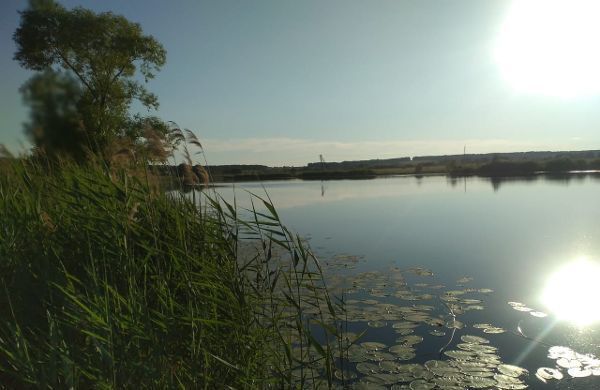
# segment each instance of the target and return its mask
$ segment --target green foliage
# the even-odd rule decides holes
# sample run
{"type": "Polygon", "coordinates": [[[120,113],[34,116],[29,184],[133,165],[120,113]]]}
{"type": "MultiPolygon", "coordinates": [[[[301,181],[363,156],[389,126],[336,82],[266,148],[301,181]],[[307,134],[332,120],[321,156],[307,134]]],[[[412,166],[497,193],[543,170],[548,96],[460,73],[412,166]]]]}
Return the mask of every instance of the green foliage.
{"type": "Polygon", "coordinates": [[[88,145],[86,134],[77,106],[78,100],[82,93],[76,80],[65,73],[48,69],[43,72],[36,74],[25,83],[21,89],[24,101],[30,108],[31,121],[25,125],[25,132],[27,136],[38,149],[37,152],[50,156],[60,155],[72,157],[77,161],[82,161],[85,157],[86,146],[88,145]]]}
{"type": "Polygon", "coordinates": [[[4,167],[0,180],[0,212],[3,220],[0,231],[0,382],[12,388],[200,388],[306,387],[306,378],[321,377],[331,385],[334,357],[331,344],[338,336],[335,324],[336,313],[322,281],[319,265],[299,238],[282,226],[275,210],[268,201],[253,197],[262,207],[240,216],[234,206],[207,196],[203,209],[178,195],[151,191],[147,172],[137,176],[125,171],[113,172],[91,165],[53,164],[47,167],[19,160],[4,167]]]}
{"type": "Polygon", "coordinates": [[[52,0],[32,0],[27,9],[21,12],[21,23],[14,34],[17,50],[14,57],[24,68],[39,71],[51,69],[67,72],[80,84],[81,92],[70,96],[74,100],[69,104],[76,104],[93,151],[102,152],[118,136],[123,136],[128,131],[129,109],[132,101],[136,100],[149,109],[158,108],[158,98],[148,91],[136,77],[139,72],[146,83],[165,64],[166,51],[152,36],[144,35],[139,24],[130,22],[124,17],[108,12],[98,14],[83,8],[67,9],[52,0]]]}

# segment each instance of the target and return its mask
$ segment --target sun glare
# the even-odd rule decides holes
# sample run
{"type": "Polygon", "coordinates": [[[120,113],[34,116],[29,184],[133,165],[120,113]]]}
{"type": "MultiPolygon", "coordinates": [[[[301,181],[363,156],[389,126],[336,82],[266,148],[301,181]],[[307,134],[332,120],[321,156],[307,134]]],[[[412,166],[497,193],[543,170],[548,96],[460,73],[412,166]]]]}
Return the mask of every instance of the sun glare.
{"type": "Polygon", "coordinates": [[[567,264],[556,271],[548,280],[542,298],[545,305],[560,319],[571,322],[579,326],[585,326],[600,320],[600,264],[583,258],[567,264]]]}
{"type": "Polygon", "coordinates": [[[494,57],[504,78],[517,90],[524,93],[538,94],[562,97],[570,97],[600,94],[600,25],[600,1],[594,0],[514,0],[503,23],[495,46],[494,57]]]}

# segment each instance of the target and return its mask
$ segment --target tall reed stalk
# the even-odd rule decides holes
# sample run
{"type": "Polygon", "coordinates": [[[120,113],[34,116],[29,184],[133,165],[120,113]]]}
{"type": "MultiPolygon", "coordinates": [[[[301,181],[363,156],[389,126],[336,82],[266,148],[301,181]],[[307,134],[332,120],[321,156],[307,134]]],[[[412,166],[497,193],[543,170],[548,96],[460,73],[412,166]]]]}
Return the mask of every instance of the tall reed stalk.
{"type": "Polygon", "coordinates": [[[243,211],[213,195],[205,195],[203,211],[186,197],[155,191],[147,168],[135,175],[126,169],[112,170],[98,163],[81,166],[66,163],[47,166],[21,158],[2,165],[0,184],[0,381],[7,388],[126,388],[137,386],[156,388],[288,388],[333,387],[336,358],[341,350],[339,320],[344,308],[334,305],[325,285],[319,264],[302,239],[283,226],[271,201],[252,195],[256,208],[243,211]]]}

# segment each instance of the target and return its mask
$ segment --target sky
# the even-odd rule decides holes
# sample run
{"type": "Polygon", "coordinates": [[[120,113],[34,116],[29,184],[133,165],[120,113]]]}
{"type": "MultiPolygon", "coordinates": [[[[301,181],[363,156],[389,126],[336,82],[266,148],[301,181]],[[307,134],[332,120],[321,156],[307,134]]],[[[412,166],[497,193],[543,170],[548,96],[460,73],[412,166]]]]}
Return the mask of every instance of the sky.
{"type": "MultiPolygon", "coordinates": [[[[600,77],[590,70],[580,70],[582,63],[595,64],[593,41],[600,42],[600,33],[594,28],[578,30],[579,25],[586,27],[585,14],[600,18],[595,9],[572,13],[561,9],[546,10],[540,1],[523,17],[511,17],[516,5],[507,1],[485,0],[426,0],[412,1],[390,0],[236,0],[175,0],[169,3],[162,0],[61,0],[65,7],[81,6],[100,12],[110,10],[142,25],[144,32],[155,37],[167,49],[167,64],[147,87],[159,96],[160,110],[151,113],[193,130],[202,141],[209,164],[236,164],[301,165],[319,160],[319,154],[329,161],[449,154],[476,153],[546,150],[577,150],[600,149],[600,77]],[[555,17],[541,26],[545,14],[555,17]],[[598,88],[576,88],[572,85],[593,87],[597,81],[598,88]],[[533,37],[526,31],[538,31],[533,37]]],[[[0,141],[14,150],[29,147],[21,129],[29,114],[21,99],[18,88],[32,75],[12,59],[16,48],[11,36],[19,23],[18,10],[26,8],[26,0],[0,0],[0,141]]]]}

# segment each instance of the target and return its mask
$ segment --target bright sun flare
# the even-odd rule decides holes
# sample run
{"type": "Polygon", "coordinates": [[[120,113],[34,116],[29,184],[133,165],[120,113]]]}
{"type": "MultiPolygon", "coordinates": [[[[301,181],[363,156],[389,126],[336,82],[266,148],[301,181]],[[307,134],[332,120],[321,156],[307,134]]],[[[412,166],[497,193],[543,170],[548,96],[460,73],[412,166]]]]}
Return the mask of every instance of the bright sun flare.
{"type": "Polygon", "coordinates": [[[495,47],[494,56],[504,78],[516,89],[522,92],[562,97],[570,97],[595,94],[600,93],[600,20],[600,0],[514,0],[504,21],[495,47]]]}
{"type": "Polygon", "coordinates": [[[580,326],[587,325],[600,320],[600,264],[584,259],[579,259],[562,267],[550,277],[546,285],[542,298],[545,305],[559,318],[573,323],[580,326]]]}

